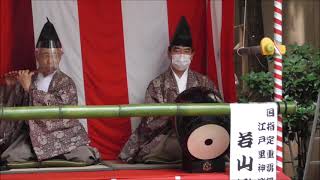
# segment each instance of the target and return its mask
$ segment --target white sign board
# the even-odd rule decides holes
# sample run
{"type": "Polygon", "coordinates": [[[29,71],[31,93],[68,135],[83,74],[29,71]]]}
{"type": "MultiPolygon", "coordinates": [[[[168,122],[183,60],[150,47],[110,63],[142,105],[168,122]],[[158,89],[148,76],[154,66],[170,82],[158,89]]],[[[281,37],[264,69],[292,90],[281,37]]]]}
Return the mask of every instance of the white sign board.
{"type": "Polygon", "coordinates": [[[261,180],[276,180],[276,155],[277,133],[277,103],[252,103],[250,104],[231,104],[231,130],[230,153],[230,179],[235,180],[239,179],[244,180],[244,179],[261,180]]]}

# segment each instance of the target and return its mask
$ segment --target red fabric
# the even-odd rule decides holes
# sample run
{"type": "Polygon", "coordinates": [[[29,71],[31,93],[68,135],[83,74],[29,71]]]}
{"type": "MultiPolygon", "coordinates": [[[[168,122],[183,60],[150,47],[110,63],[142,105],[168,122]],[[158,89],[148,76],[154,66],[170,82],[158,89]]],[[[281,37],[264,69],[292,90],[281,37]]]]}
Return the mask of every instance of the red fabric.
{"type": "Polygon", "coordinates": [[[222,1],[222,18],[221,41],[221,72],[223,88],[224,100],[227,102],[236,102],[237,99],[236,96],[235,80],[234,75],[234,59],[233,55],[234,39],[234,33],[233,29],[234,23],[234,0],[226,0],[222,1]]]}
{"type": "MultiPolygon", "coordinates": [[[[0,46],[0,78],[4,75],[4,73],[8,72],[8,71],[10,67],[9,54],[10,44],[11,44],[9,40],[10,39],[8,35],[9,34],[11,25],[9,25],[11,22],[9,16],[11,1],[0,1],[0,46]]],[[[3,80],[1,78],[0,81],[3,80]]]]}
{"type": "Polygon", "coordinates": [[[191,64],[191,69],[202,74],[206,74],[206,34],[204,30],[206,29],[206,6],[204,0],[167,0],[168,14],[168,20],[169,34],[170,40],[173,38],[175,31],[181,16],[185,16],[190,27],[193,43],[193,47],[195,50],[195,54],[191,64]]]}
{"type": "MultiPolygon", "coordinates": [[[[86,105],[92,105],[115,104],[128,104],[128,96],[126,70],[124,51],[124,44],[122,24],[121,1],[116,1],[96,0],[93,2],[85,0],[79,0],[78,5],[80,32],[83,66],[83,71],[86,99],[86,105]]],[[[121,148],[126,141],[131,131],[131,124],[128,118],[124,119],[119,119],[115,118],[111,119],[88,120],[88,124],[89,136],[92,141],[92,145],[98,148],[102,155],[103,159],[116,159],[121,148]]]]}
{"type": "MultiPolygon", "coordinates": [[[[195,173],[187,173],[180,170],[173,170],[166,169],[162,170],[124,170],[108,171],[86,172],[80,172],[58,173],[41,173],[19,174],[14,174],[0,175],[2,180],[31,180],[38,179],[45,180],[49,179],[62,180],[95,180],[118,179],[143,180],[143,179],[150,180],[175,180],[175,176],[180,176],[181,180],[211,180],[215,179],[220,180],[229,180],[229,173],[209,173],[205,174],[195,173]]],[[[277,174],[277,180],[289,180],[291,179],[282,173],[277,174]]]]}
{"type": "Polygon", "coordinates": [[[5,0],[0,2],[0,54],[0,77],[5,73],[12,70],[23,69],[35,69],[34,44],[33,22],[31,4],[31,0],[5,0]],[[20,20],[23,19],[23,21],[20,20]]]}

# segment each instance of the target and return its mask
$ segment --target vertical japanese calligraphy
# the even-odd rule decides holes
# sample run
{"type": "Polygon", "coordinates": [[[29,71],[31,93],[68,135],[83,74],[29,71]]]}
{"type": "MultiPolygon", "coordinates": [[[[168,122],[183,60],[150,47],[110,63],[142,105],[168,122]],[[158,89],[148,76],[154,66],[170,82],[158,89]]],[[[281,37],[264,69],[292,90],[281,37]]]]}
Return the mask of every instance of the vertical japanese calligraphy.
{"type": "Polygon", "coordinates": [[[242,179],[276,180],[276,158],[277,116],[277,105],[274,103],[265,103],[261,104],[255,103],[250,104],[231,104],[231,141],[230,148],[231,146],[230,155],[230,179],[242,179]]]}

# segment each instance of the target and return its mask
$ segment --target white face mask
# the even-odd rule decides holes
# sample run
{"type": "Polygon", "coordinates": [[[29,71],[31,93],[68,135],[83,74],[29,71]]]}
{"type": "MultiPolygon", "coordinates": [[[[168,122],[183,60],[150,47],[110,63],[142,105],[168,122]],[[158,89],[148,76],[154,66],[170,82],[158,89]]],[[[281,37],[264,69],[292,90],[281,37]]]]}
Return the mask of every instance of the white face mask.
{"type": "Polygon", "coordinates": [[[173,55],[172,56],[172,66],[176,69],[180,71],[182,71],[186,70],[189,66],[191,62],[191,55],[185,54],[175,54],[173,55]]]}

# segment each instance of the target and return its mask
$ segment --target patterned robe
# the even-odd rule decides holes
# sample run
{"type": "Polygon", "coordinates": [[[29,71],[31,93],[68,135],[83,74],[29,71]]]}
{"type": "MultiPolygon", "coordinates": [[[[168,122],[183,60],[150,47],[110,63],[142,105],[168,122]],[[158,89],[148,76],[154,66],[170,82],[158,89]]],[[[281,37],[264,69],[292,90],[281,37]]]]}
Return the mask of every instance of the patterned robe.
{"type": "MultiPolygon", "coordinates": [[[[1,106],[8,107],[14,107],[18,105],[23,106],[28,106],[29,102],[28,101],[28,96],[23,90],[21,86],[0,86],[0,108],[1,106]],[[15,95],[19,94],[19,96],[15,95]]],[[[24,121],[9,121],[1,120],[0,118],[0,154],[2,154],[9,146],[11,144],[16,140],[19,135],[23,125],[24,125],[24,121]]]]}
{"type": "MultiPolygon", "coordinates": [[[[65,119],[47,120],[35,120],[21,121],[16,124],[11,123],[8,121],[1,121],[0,130],[0,139],[2,136],[3,142],[2,146],[9,146],[16,136],[17,129],[13,129],[13,127],[20,127],[23,122],[27,123],[30,129],[29,134],[33,148],[38,160],[43,160],[67,153],[75,149],[80,146],[84,146],[89,144],[89,140],[86,131],[79,121],[74,119],[65,119]],[[5,130],[1,129],[6,127],[9,128],[5,130]]],[[[10,91],[11,102],[7,100],[4,101],[7,106],[19,106],[23,105],[38,106],[47,106],[70,105],[76,105],[78,104],[76,87],[72,79],[62,72],[58,70],[54,75],[51,81],[47,92],[36,89],[35,78],[33,78],[29,93],[23,91],[20,85],[16,86],[14,91],[10,91]]],[[[5,97],[3,100],[9,98],[5,97]]]]}
{"type": "MultiPolygon", "coordinates": [[[[163,141],[163,135],[173,132],[172,123],[173,117],[164,116],[143,118],[137,129],[133,133],[128,140],[120,153],[119,158],[127,162],[131,163],[140,162],[144,162],[145,157],[163,141]]],[[[174,102],[179,93],[177,83],[170,67],[168,70],[150,82],[150,83],[146,91],[145,99],[145,103],[170,103],[174,102]]],[[[201,86],[214,89],[215,92],[219,93],[214,87],[212,82],[205,76],[193,71],[189,70],[187,80],[187,85],[186,89],[193,87],[201,86]]]]}

